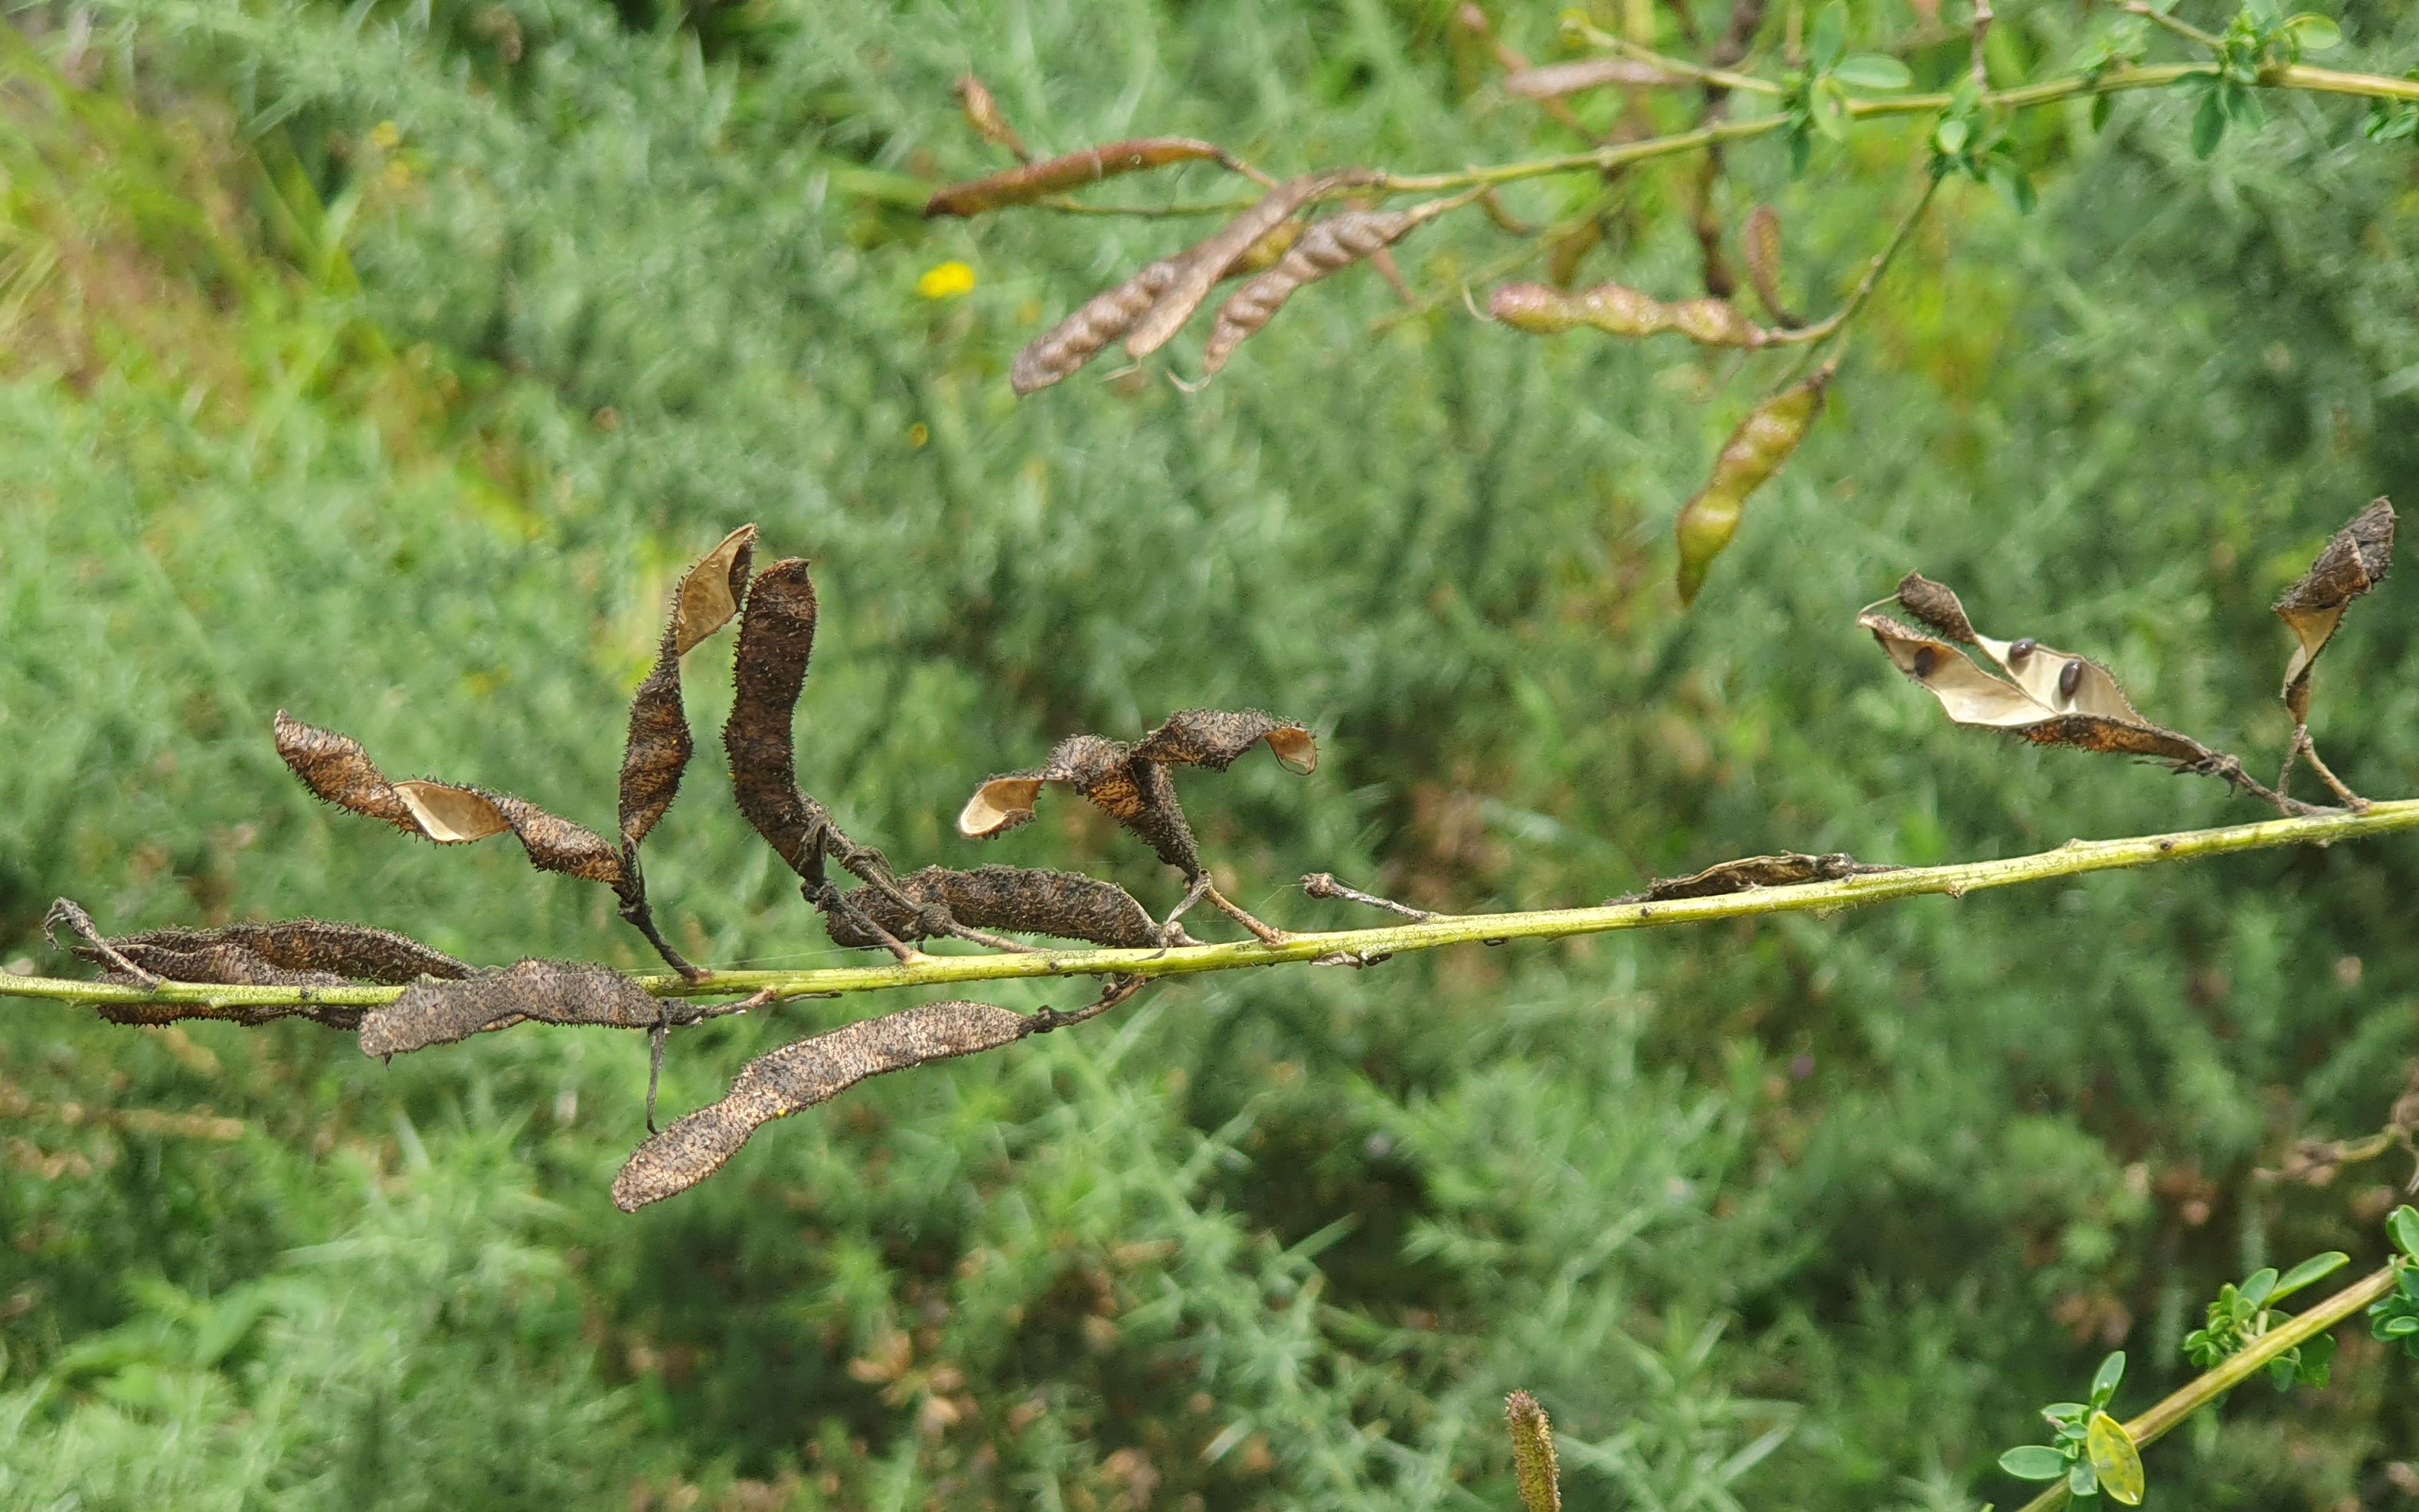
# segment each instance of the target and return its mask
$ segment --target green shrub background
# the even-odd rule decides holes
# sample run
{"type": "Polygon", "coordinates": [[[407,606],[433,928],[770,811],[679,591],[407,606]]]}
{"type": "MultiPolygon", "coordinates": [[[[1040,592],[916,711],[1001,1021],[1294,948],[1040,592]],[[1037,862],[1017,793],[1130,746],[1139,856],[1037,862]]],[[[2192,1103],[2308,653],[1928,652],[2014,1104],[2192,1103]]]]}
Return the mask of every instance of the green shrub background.
{"type": "MultiPolygon", "coordinates": [[[[114,928],[311,913],[397,926],[481,962],[551,954],[641,964],[602,890],[533,873],[505,846],[439,852],[314,804],[270,751],[274,710],[357,734],[391,771],[501,787],[596,825],[671,574],[738,522],[816,563],[824,633],[800,717],[802,781],[894,861],[1079,865],[1165,905],[1173,878],[1072,803],[980,850],[948,823],[971,784],[1081,728],[1127,737],[1184,706],[1265,706],[1313,723],[1326,759],[1307,781],[1258,760],[1183,784],[1206,848],[1242,902],[1285,924],[1351,923],[1294,881],[1319,869],[1453,909],[1586,902],[1732,855],[1800,848],[1919,863],[2254,817],[2212,784],[1949,729],[1853,621],[1909,567],[1957,585],[1983,627],[2104,654],[2151,717],[2269,762],[2287,736],[2273,597],[2372,495],[2419,503],[2419,155],[2362,141],[2357,105],[2287,96],[2205,164],[2184,147],[2189,99],[2127,96],[2098,138],[2077,110],[2022,123],[2039,213],[1953,184],[1863,322],[1831,408],[1684,616],[1671,590],[1670,523],[1761,380],[1687,345],[1524,338],[1443,306],[1373,336],[1394,298],[1365,271],[1303,295],[1203,393],[1097,374],[1016,403],[1006,363],[1046,321],[1204,224],[1016,214],[927,225],[914,211],[931,183],[998,165],[955,117],[948,84],[971,63],[1038,145],[1199,132],[1282,171],[1352,160],[1441,168],[1571,145],[1499,92],[1441,0],[917,0],[858,5],[150,3],[14,11],[0,159],[0,952],[60,972],[36,922],[65,893],[114,928]],[[919,298],[917,278],[949,258],[977,271],[963,299],[919,298]]],[[[2397,1158],[2313,1190],[2255,1182],[2295,1137],[2373,1129],[2419,1050],[2419,850],[2395,838],[1876,909],[1175,985],[1085,1030],[878,1083],[765,1132],[715,1182],[633,1217],[606,1190],[640,1127],[642,1040],[532,1029],[379,1064],[316,1025],[133,1031],[15,999],[0,1014],[0,1503],[25,1507],[1510,1507],[1500,1397],[1526,1385],[1556,1414],[1573,1508],[1957,1507],[2022,1499],[1993,1463],[2121,1341],[2134,1409],[2185,1374],[2180,1340],[2221,1279],[2333,1246],[2375,1265],[2397,1158]]],[[[2350,1336],[2326,1391],[2254,1388],[2148,1458],[2165,1506],[2389,1507],[2419,1434],[2411,1364],[2350,1336]]],[[[836,960],[785,871],[733,814],[712,736],[727,702],[728,636],[690,659],[701,756],[648,863],[673,939],[716,964],[836,960]]],[[[1793,183],[1778,145],[1735,150],[1725,215],[1778,206],[1802,304],[1827,309],[1912,194],[1913,125],[1866,128],[1793,183]]],[[[2419,597],[2399,578],[2359,608],[2318,674],[2320,748],[2365,792],[2419,787],[2419,597]]],[[[671,1038],[667,1108],[706,1102],[750,1054],[872,1009],[854,998],[718,1022],[671,1038]]],[[[1690,292],[1680,167],[1643,172],[1591,276],[1690,292]]],[[[2090,17],[2046,2],[2002,6],[1993,56],[2005,78],[2071,58],[2090,17]]],[[[1463,217],[1401,249],[1423,289],[1447,292],[1505,243],[1463,217]]],[[[2363,0],[2343,12],[2352,66],[2396,73],[2419,57],[2411,11],[2363,0]]],[[[1513,191],[1522,216],[1564,214],[1585,182],[1513,191]]],[[[1872,0],[1857,29],[1895,35],[1913,13],[1872,0]]],[[[1963,67],[1955,38],[1914,59],[1932,81],[1963,67]]],[[[1074,986],[1003,988],[1001,1002],[1072,1001],[1074,986]]],[[[1550,56],[1542,7],[1506,33],[1550,56]]]]}

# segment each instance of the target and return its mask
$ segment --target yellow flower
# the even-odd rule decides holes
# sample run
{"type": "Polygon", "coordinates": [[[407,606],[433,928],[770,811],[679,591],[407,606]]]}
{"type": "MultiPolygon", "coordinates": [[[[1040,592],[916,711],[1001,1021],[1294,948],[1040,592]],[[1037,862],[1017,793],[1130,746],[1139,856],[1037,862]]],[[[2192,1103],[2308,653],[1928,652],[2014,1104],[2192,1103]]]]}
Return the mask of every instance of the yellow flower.
{"type": "Polygon", "coordinates": [[[383,150],[391,150],[400,144],[401,134],[394,122],[389,120],[378,123],[370,133],[370,140],[374,145],[383,150]]]}
{"type": "Polygon", "coordinates": [[[938,300],[961,297],[971,291],[977,284],[976,274],[969,265],[962,261],[951,260],[938,264],[922,274],[916,284],[917,293],[925,298],[938,300]]]}

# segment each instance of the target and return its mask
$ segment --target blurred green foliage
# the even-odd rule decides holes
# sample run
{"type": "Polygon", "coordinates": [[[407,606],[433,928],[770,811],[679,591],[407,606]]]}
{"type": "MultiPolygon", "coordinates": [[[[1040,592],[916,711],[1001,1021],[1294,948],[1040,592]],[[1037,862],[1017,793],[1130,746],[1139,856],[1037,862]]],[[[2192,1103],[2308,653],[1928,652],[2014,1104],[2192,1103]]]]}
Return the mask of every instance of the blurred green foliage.
{"type": "MultiPolygon", "coordinates": [[[[950,109],[948,80],[976,66],[1027,139],[1053,150],[1139,131],[1209,134],[1275,168],[1496,160],[1576,141],[1501,93],[1443,0],[894,4],[146,2],[16,11],[0,140],[0,947],[55,970],[34,923],[65,892],[114,928],[310,912],[400,927],[480,961],[558,954],[640,964],[601,890],[535,874],[498,846],[441,854],[312,804],[269,749],[274,710],[358,734],[391,770],[495,786],[604,824],[623,717],[677,568],[741,520],[816,562],[824,630],[800,718],[802,780],[894,860],[1076,864],[1166,902],[1170,878],[1075,803],[980,852],[948,829],[969,785],[1079,728],[1129,737],[1176,707],[1255,704],[1315,722],[1330,757],[1307,783],[1259,761],[1187,784],[1189,808],[1239,901],[1278,923],[1344,922],[1290,886],[1314,868],[1458,909],[1585,901],[1731,855],[1794,848],[1918,863],[2250,817],[2215,786],[1957,732],[1884,665],[1852,619],[1910,567],[1956,585],[1983,623],[2105,655],[2149,718],[2265,759],[2287,736],[2273,597],[2373,494],[2419,499],[2419,156],[2364,139],[2359,106],[2288,95],[2198,162],[2184,95],[2026,116],[2008,145],[2042,191],[2033,217],[1955,182],[1868,313],[1829,410],[1683,616],[1671,591],[1670,522],[1756,389],[1721,357],[1666,343],[1535,342],[1442,307],[1372,336],[1391,297],[1359,273],[1301,297],[1202,394],[1091,374],[1018,405],[1005,366],[1042,324],[1198,227],[1022,212],[927,227],[913,212],[931,182],[996,167],[950,109]],[[977,273],[963,298],[919,297],[919,277],[953,258],[977,273]]],[[[879,1083],[768,1132],[704,1188],[632,1218],[606,1200],[646,1082],[642,1042],[529,1029],[380,1065],[315,1026],[134,1031],[16,1000],[0,1022],[0,1503],[31,1506],[1426,1507],[1514,1504],[1500,1396],[1525,1385],[1555,1414],[1573,1507],[1955,1507],[2021,1494],[1994,1456],[2119,1340],[2146,1391],[2180,1378],[2184,1334],[2222,1280],[2322,1248],[2378,1262],[2390,1168],[2304,1189],[2253,1179],[2298,1137],[2374,1129],[2419,1047],[2407,842],[2097,877],[2053,890],[1159,988],[1114,1021],[879,1083]]],[[[2152,1458],[2159,1494],[2196,1507],[2383,1504],[2419,1428],[2411,1359],[2348,1334],[2325,1390],[2250,1395],[2152,1458]]],[[[701,960],[802,964],[832,953],[706,759],[648,852],[659,918],[701,960]]],[[[1796,181],[1780,142],[1734,151],[1719,210],[1780,209],[1796,296],[1820,313],[1916,191],[1923,123],[1821,141],[1796,181]]],[[[2314,731],[2337,771],[2381,796],[2419,787],[2419,599],[2394,582],[2358,607],[2320,672],[2314,731]]],[[[1633,175],[1587,274],[1692,294],[1685,163],[1633,175]]],[[[852,1000],[713,1023],[671,1040],[667,1107],[707,1100],[748,1054],[865,1009],[852,1000]]],[[[1993,66],[2011,79],[2086,53],[2095,20],[2047,3],[2001,7],[1993,66]]],[[[2358,3],[2330,64],[2399,73],[2419,48],[2408,8],[2358,3]]],[[[1422,287],[1445,291],[1503,243],[1458,221],[1400,250],[1422,287]]],[[[713,730],[728,696],[712,648],[692,658],[691,717],[713,730]]],[[[1566,214],[1596,186],[1556,179],[1508,195],[1519,216],[1566,214]]],[[[1895,0],[1854,10],[1859,50],[1914,24],[1895,0]]],[[[1925,87],[1964,69],[1960,35],[1907,56],[1925,87]]],[[[1554,53],[1544,13],[1504,24],[1532,56],[1554,53]]]]}

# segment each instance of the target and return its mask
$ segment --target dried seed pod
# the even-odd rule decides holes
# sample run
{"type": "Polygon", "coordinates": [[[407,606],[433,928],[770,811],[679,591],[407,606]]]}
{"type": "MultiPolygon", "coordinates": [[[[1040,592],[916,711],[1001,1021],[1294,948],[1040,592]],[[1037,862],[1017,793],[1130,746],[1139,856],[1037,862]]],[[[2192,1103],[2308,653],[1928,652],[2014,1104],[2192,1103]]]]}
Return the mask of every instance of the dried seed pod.
{"type": "Polygon", "coordinates": [[[1897,666],[1932,694],[1954,723],[2010,730],[2035,743],[2150,756],[2184,767],[2212,760],[2218,754],[2186,736],[2150,724],[2137,713],[2111,675],[2095,664],[2045,648],[2011,663],[2007,654],[2012,644],[1976,635],[1973,643],[2009,674],[2004,678],[1988,673],[1954,647],[1870,609],[1858,618],[1897,666]]]}
{"type": "MultiPolygon", "coordinates": [[[[458,979],[471,975],[471,967],[405,936],[382,929],[304,918],[264,924],[241,924],[203,930],[171,927],[114,939],[108,942],[132,962],[173,981],[235,984],[280,979],[263,977],[193,975],[170,968],[177,961],[221,961],[228,970],[261,969],[339,983],[353,979],[404,985],[424,977],[458,979]]],[[[78,951],[96,960],[97,954],[78,951]]]]}
{"type": "Polygon", "coordinates": [[[615,1205],[627,1213],[684,1191],[721,1168],[763,1124],[818,1104],[873,1076],[1013,1044],[1032,1030],[1031,1020],[1009,1010],[985,1003],[957,1000],[931,1003],[853,1024],[783,1047],[747,1064],[721,1101],[684,1117],[643,1143],[628,1160],[611,1188],[615,1205]]]}
{"type": "Polygon", "coordinates": [[[1620,337],[1643,337],[1675,331],[1701,344],[1751,349],[1771,341],[1771,334],[1751,324],[1725,300],[1708,298],[1667,303],[1636,290],[1610,283],[1576,294],[1535,283],[1517,283],[1499,286],[1489,298],[1488,313],[1515,328],[1533,334],[1559,334],[1586,325],[1620,337]]]}
{"type": "MultiPolygon", "coordinates": [[[[1155,948],[1163,942],[1159,925],[1131,894],[1114,883],[1079,874],[991,864],[966,872],[934,866],[897,878],[899,889],[914,909],[871,887],[846,893],[861,916],[897,939],[916,941],[948,933],[952,924],[979,929],[1086,940],[1110,948],[1155,948]]],[[[852,948],[875,948],[884,942],[842,910],[834,910],[826,922],[834,943],[852,948]]]]}
{"type": "Polygon", "coordinates": [[[750,524],[734,531],[686,573],[674,594],[655,664],[634,695],[620,778],[619,826],[624,844],[636,847],[671,805],[694,747],[680,693],[680,658],[732,619],[746,592],[756,530],[750,524]]]}
{"type": "Polygon", "coordinates": [[[1254,745],[1264,741],[1288,768],[1304,772],[1316,769],[1316,743],[1304,726],[1256,711],[1188,710],[1176,713],[1132,746],[1089,735],[1071,736],[1056,746],[1042,770],[991,778],[971,798],[959,817],[960,833],[978,839],[993,838],[1029,820],[1041,785],[1055,782],[1071,786],[1149,844],[1163,861],[1193,878],[1200,870],[1197,848],[1164,770],[1167,765],[1199,765],[1221,771],[1254,745]]]}
{"type": "Polygon", "coordinates": [[[1010,370],[1011,388],[1023,396],[1059,382],[1075,372],[1127,330],[1171,286],[1182,266],[1180,259],[1169,258],[1148,264],[1126,281],[1090,299],[1058,324],[1021,349],[1010,370]]]}
{"type": "MultiPolygon", "coordinates": [[[[1149,263],[1124,282],[1092,298],[1021,350],[1010,370],[1011,389],[1021,396],[1055,384],[1072,374],[1130,328],[1172,285],[1185,263],[1180,255],[1149,263]]],[[[1304,232],[1301,220],[1287,217],[1254,241],[1221,272],[1221,279],[1261,271],[1278,263],[1304,232]]]]}
{"type": "Polygon", "coordinates": [[[1032,155],[1000,111],[993,95],[977,76],[969,72],[959,77],[954,85],[963,117],[974,130],[986,140],[1008,150],[1022,162],[1030,163],[1032,155]]]}
{"type": "Polygon", "coordinates": [[[1804,321],[1787,308],[1780,292],[1779,279],[1782,254],[1779,217],[1769,206],[1759,205],[1750,214],[1742,231],[1742,240],[1749,278],[1765,310],[1775,322],[1787,328],[1802,327],[1804,321]]]}
{"type": "Polygon", "coordinates": [[[1526,1512],[1561,1512],[1558,1468],[1549,1418],[1533,1396],[1526,1391],[1516,1391],[1506,1397],[1506,1417],[1513,1446],[1517,1489],[1526,1512]]]}
{"type": "Polygon", "coordinates": [[[1684,507],[1675,523],[1680,560],[1677,587],[1684,606],[1693,601],[1712,562],[1733,537],[1748,497],[1793,453],[1822,407],[1824,392],[1834,370],[1835,358],[1804,381],[1758,405],[1734,429],[1719,453],[1709,484],[1684,507]]]}
{"type": "Polygon", "coordinates": [[[801,877],[821,874],[813,844],[815,825],[795,780],[792,721],[812,649],[818,609],[806,560],[787,557],[758,573],[747,595],[734,665],[734,700],[723,732],[737,805],[753,827],[801,877]]]}
{"type": "Polygon", "coordinates": [[[1181,256],[1176,276],[1127,332],[1124,346],[1129,356],[1139,359],[1163,346],[1183,326],[1233,263],[1258,241],[1287,220],[1316,193],[1353,178],[1352,175],[1302,176],[1278,186],[1229,223],[1181,256]]]}
{"type": "Polygon", "coordinates": [[[1818,855],[1785,853],[1778,855],[1745,858],[1717,864],[1686,878],[1656,880],[1645,893],[1626,901],[1662,901],[1731,894],[1755,888],[1796,885],[1898,869],[1887,865],[1858,863],[1845,852],[1818,855]]]}
{"type": "Polygon", "coordinates": [[[1117,176],[1190,160],[1230,160],[1223,149],[1210,143],[1181,138],[1163,137],[1128,140],[1096,146],[946,188],[932,195],[923,211],[927,218],[948,216],[968,217],[1086,186],[1117,176]]]}
{"type": "Polygon", "coordinates": [[[1437,213],[1432,206],[1408,211],[1349,210],[1317,221],[1273,267],[1251,280],[1222,304],[1203,355],[1204,375],[1219,372],[1239,344],[1264,326],[1298,289],[1370,257],[1394,243],[1437,213]]]}
{"type": "Polygon", "coordinates": [[[1501,84],[1506,94],[1533,100],[1554,99],[1610,86],[1634,87],[1659,87],[1676,85],[1687,81],[1651,65],[1624,59],[1596,59],[1519,68],[1506,74],[1501,84]]]}
{"type": "Polygon", "coordinates": [[[2283,696],[2299,724],[2306,720],[2310,669],[2334,632],[2347,606],[2384,578],[2389,570],[2396,517],[2388,498],[2378,497],[2333,537],[2305,574],[2282,595],[2273,608],[2295,634],[2298,642],[2284,680],[2283,696]]]}
{"type": "Polygon", "coordinates": [[[538,868],[611,884],[620,881],[624,872],[618,851],[593,832],[510,795],[427,781],[388,782],[359,743],[342,735],[297,722],[280,710],[274,725],[279,754],[317,796],[366,817],[384,819],[408,832],[441,844],[467,844],[511,830],[538,868]]]}
{"type": "MultiPolygon", "coordinates": [[[[1898,585],[1896,595],[1901,606],[1916,619],[1954,642],[1972,645],[1978,638],[1954,591],[1911,572],[1898,585]]],[[[2028,638],[2011,645],[2011,652],[2020,659],[2037,644],[2028,638]]]]}
{"type": "Polygon", "coordinates": [[[597,964],[529,958],[502,970],[482,971],[460,980],[414,984],[393,1001],[370,1011],[359,1025],[362,1053],[379,1058],[456,1041],[528,1020],[558,1025],[587,1025],[654,1029],[666,1022],[666,1005],[623,974],[597,964]]]}

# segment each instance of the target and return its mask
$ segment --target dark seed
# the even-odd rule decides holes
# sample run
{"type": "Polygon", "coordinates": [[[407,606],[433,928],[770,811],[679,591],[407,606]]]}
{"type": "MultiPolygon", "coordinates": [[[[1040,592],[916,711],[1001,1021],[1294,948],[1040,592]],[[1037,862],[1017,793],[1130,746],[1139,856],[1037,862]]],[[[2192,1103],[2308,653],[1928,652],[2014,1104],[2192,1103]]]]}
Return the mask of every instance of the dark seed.
{"type": "Polygon", "coordinates": [[[2062,698],[2072,699],[2081,680],[2084,663],[2078,659],[2068,662],[2061,671],[2058,681],[2059,694],[2062,698]]]}
{"type": "Polygon", "coordinates": [[[1934,647],[1923,646],[1917,649],[1912,659],[1915,674],[1919,679],[1931,677],[1937,664],[1938,656],[1934,647]]]}
{"type": "Polygon", "coordinates": [[[2037,641],[2031,637],[2021,637],[2010,646],[2008,654],[2011,661],[2020,662],[2027,658],[2037,647],[2037,641]]]}

